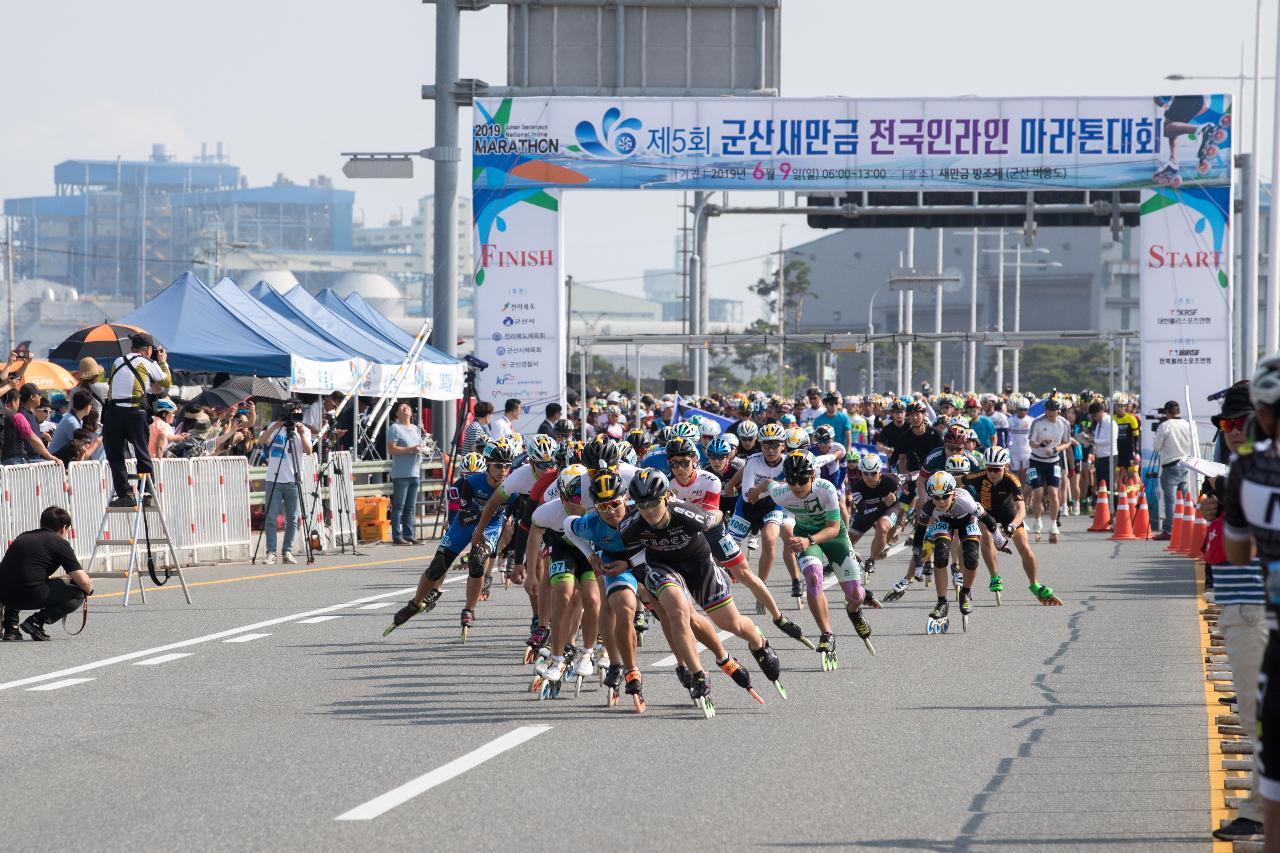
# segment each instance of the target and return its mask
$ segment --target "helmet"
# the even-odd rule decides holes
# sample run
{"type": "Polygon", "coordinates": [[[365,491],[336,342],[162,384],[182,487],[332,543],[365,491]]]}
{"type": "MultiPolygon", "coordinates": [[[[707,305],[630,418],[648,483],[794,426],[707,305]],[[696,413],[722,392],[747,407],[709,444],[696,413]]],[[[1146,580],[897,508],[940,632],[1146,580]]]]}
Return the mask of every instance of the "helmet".
{"type": "Polygon", "coordinates": [[[675,434],[673,426],[668,425],[661,428],[657,433],[655,437],[655,443],[665,446],[665,445],[675,434]]]}
{"type": "Polygon", "coordinates": [[[705,419],[699,426],[701,436],[708,438],[714,438],[720,435],[721,429],[718,423],[709,419],[705,419]]]}
{"type": "Polygon", "coordinates": [[[509,439],[505,438],[486,446],[483,454],[487,464],[499,463],[509,465],[513,463],[516,456],[515,448],[509,439]]]}
{"type": "Polygon", "coordinates": [[[574,432],[574,427],[573,423],[566,419],[562,418],[556,422],[553,428],[553,433],[557,436],[571,436],[574,432]]]}
{"type": "Polygon", "coordinates": [[[558,445],[554,439],[544,434],[539,434],[534,436],[528,447],[528,456],[530,461],[535,464],[542,465],[553,463],[558,445]]]}
{"type": "Polygon", "coordinates": [[[621,408],[615,404],[611,404],[606,407],[606,413],[612,415],[617,416],[621,415],[621,408]]]}
{"type": "Polygon", "coordinates": [[[771,443],[775,442],[779,443],[784,441],[786,436],[782,426],[775,423],[770,423],[765,425],[759,431],[759,438],[762,443],[771,443]]]}
{"type": "Polygon", "coordinates": [[[659,471],[645,468],[638,471],[628,487],[628,493],[632,499],[638,503],[645,503],[655,501],[666,494],[669,484],[667,477],[659,471]]]}
{"type": "Polygon", "coordinates": [[[965,428],[958,425],[953,425],[948,427],[943,435],[944,443],[952,445],[962,445],[965,440],[965,428]]]}
{"type": "Polygon", "coordinates": [[[756,400],[751,405],[751,414],[756,415],[763,414],[767,409],[768,407],[764,400],[756,400]]]}
{"type": "Polygon", "coordinates": [[[992,447],[986,449],[983,456],[985,465],[990,468],[999,467],[1003,468],[1009,466],[1010,462],[1010,455],[1008,450],[994,444],[992,447]]]}
{"type": "Polygon", "coordinates": [[[924,413],[926,410],[925,406],[921,403],[913,400],[906,404],[905,408],[908,413],[916,413],[914,412],[924,413]]]}
{"type": "Polygon", "coordinates": [[[747,419],[736,424],[735,431],[739,439],[744,440],[755,439],[759,437],[760,431],[760,427],[754,422],[747,419]]]}
{"type": "Polygon", "coordinates": [[[526,447],[524,439],[521,434],[513,432],[507,439],[511,444],[514,452],[517,457],[521,455],[525,452],[526,447]]]}
{"type": "Polygon", "coordinates": [[[787,430],[785,436],[786,447],[788,451],[802,450],[807,449],[810,443],[809,438],[809,434],[802,428],[794,427],[787,430]]]}
{"type": "Polygon", "coordinates": [[[794,450],[787,454],[783,461],[782,469],[784,477],[789,483],[806,481],[815,473],[815,458],[805,450],[794,450]]]}
{"type": "Polygon", "coordinates": [[[737,403],[737,413],[739,417],[744,418],[748,417],[751,413],[752,409],[752,405],[749,399],[744,398],[737,403]]]}
{"type": "Polygon", "coordinates": [[[702,416],[698,414],[693,414],[685,418],[685,422],[689,423],[696,427],[700,426],[703,420],[702,416]]]}
{"type": "Polygon", "coordinates": [[[557,481],[560,499],[572,503],[580,503],[588,487],[589,475],[587,468],[579,464],[567,466],[559,475],[557,481]]]}
{"type": "Polygon", "coordinates": [[[624,442],[616,442],[620,450],[620,462],[627,464],[634,465],[638,464],[638,459],[636,450],[631,444],[624,442]]]}
{"type": "Polygon", "coordinates": [[[605,471],[590,479],[589,492],[593,500],[597,503],[613,500],[624,495],[622,480],[616,473],[605,471]]]}
{"type": "Polygon", "coordinates": [[[1256,406],[1264,405],[1275,406],[1280,400],[1280,353],[1266,358],[1258,362],[1249,387],[1250,400],[1256,406]]]}
{"type": "Polygon", "coordinates": [[[581,462],[582,443],[573,439],[569,439],[560,444],[555,453],[555,462],[557,467],[562,469],[568,467],[573,464],[577,464],[581,462]]]}
{"type": "Polygon", "coordinates": [[[1010,403],[1015,410],[1028,410],[1029,406],[1026,398],[1019,395],[1010,398],[1010,403]]]}
{"type": "Polygon", "coordinates": [[[889,404],[888,409],[889,412],[904,412],[906,408],[902,401],[895,399],[889,404]]]}
{"type": "Polygon", "coordinates": [[[690,439],[683,437],[676,437],[667,443],[665,448],[668,458],[675,457],[683,457],[687,456],[697,458],[699,454],[697,444],[690,439]]]}
{"type": "Polygon", "coordinates": [[[736,450],[739,446],[739,438],[732,433],[725,433],[720,438],[722,439],[732,448],[736,450]]]}
{"type": "Polygon", "coordinates": [[[867,453],[860,458],[858,465],[859,470],[863,475],[876,474],[882,472],[883,463],[881,457],[876,453],[867,453]]]}
{"type": "Polygon", "coordinates": [[[976,443],[980,443],[980,439],[976,431],[972,428],[965,428],[965,437],[966,441],[972,441],[976,443]]]}
{"type": "Polygon", "coordinates": [[[483,455],[473,452],[463,455],[458,462],[458,467],[461,472],[465,474],[470,474],[479,472],[485,470],[485,461],[483,455]]]}
{"type": "MultiPolygon", "coordinates": [[[[706,449],[706,453],[708,457],[722,458],[727,457],[731,454],[732,450],[726,436],[714,439],[709,443],[706,449]]],[[[667,454],[670,455],[670,450],[667,454]]]]}
{"type": "Polygon", "coordinates": [[[815,442],[820,444],[830,442],[835,439],[834,429],[829,424],[823,424],[816,427],[813,431],[813,438],[815,442]]]}
{"type": "Polygon", "coordinates": [[[694,424],[688,421],[684,421],[673,425],[673,435],[676,436],[688,438],[696,442],[700,434],[698,427],[694,424]]]}
{"type": "Polygon", "coordinates": [[[621,460],[621,451],[618,443],[606,436],[597,436],[582,450],[582,462],[589,470],[597,470],[615,467],[621,460]]]}
{"type": "Polygon", "coordinates": [[[487,456],[488,450],[496,441],[486,433],[482,432],[475,438],[472,450],[487,456]]]}
{"type": "Polygon", "coordinates": [[[648,448],[653,442],[653,436],[647,429],[640,427],[629,431],[626,435],[626,442],[638,453],[648,448]]]}
{"type": "Polygon", "coordinates": [[[945,466],[946,472],[955,475],[966,473],[970,470],[970,460],[965,454],[953,454],[946,459],[945,466]]]}
{"type": "Polygon", "coordinates": [[[951,474],[945,471],[941,471],[935,473],[930,476],[926,484],[926,492],[931,497],[940,497],[951,494],[956,490],[957,486],[955,479],[951,474]]]}

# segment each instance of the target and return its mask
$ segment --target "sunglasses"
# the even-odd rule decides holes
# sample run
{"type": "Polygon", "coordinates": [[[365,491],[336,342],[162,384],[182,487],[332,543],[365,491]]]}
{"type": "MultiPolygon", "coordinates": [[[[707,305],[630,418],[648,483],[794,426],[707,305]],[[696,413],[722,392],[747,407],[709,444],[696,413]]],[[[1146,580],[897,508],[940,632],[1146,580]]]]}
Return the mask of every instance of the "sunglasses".
{"type": "Polygon", "coordinates": [[[1218,421],[1218,427],[1222,432],[1243,431],[1246,426],[1250,416],[1246,415],[1233,418],[1220,418],[1218,421]]]}
{"type": "Polygon", "coordinates": [[[677,468],[690,468],[694,467],[694,462],[689,459],[676,458],[676,459],[669,459],[669,466],[674,469],[677,468]]]}
{"type": "Polygon", "coordinates": [[[989,466],[985,468],[987,472],[1002,472],[1005,470],[1005,466],[989,466]]]}
{"type": "Polygon", "coordinates": [[[664,499],[660,498],[656,498],[651,500],[636,503],[637,508],[644,510],[654,509],[662,505],[664,499]]]}
{"type": "Polygon", "coordinates": [[[610,510],[610,511],[620,509],[625,505],[625,498],[617,498],[612,500],[596,502],[596,507],[599,509],[610,510]]]}
{"type": "Polygon", "coordinates": [[[512,467],[512,465],[508,463],[491,462],[486,464],[488,468],[499,468],[503,470],[510,470],[512,467]]]}
{"type": "Polygon", "coordinates": [[[789,477],[785,478],[787,483],[790,485],[803,485],[809,483],[812,477],[804,476],[802,477],[789,477]]]}

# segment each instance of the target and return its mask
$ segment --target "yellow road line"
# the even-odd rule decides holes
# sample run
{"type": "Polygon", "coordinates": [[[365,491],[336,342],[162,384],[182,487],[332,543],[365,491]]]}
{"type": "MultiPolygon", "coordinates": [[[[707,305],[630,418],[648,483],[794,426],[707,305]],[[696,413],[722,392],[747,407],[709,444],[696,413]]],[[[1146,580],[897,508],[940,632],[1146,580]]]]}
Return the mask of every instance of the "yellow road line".
{"type": "MultiPolygon", "coordinates": [[[[1240,775],[1222,770],[1222,762],[1225,757],[1221,752],[1220,743],[1225,739],[1218,731],[1216,719],[1228,707],[1218,702],[1220,694],[1214,688],[1214,683],[1203,677],[1206,714],[1210,810],[1210,831],[1216,830],[1223,821],[1232,819],[1232,813],[1225,803],[1226,794],[1225,781],[1229,776],[1240,775]]],[[[1195,560],[1195,570],[1197,594],[1193,602],[1193,613],[1200,630],[1200,661],[1205,661],[1211,642],[1208,623],[1199,612],[1204,603],[1204,567],[1201,561],[1195,560]]],[[[1212,853],[1232,853],[1233,843],[1210,838],[1212,853]]],[[[1232,792],[1233,795],[1247,795],[1248,791],[1232,792]]]]}
{"type": "MultiPolygon", "coordinates": [[[[389,565],[424,560],[424,557],[408,557],[393,559],[304,568],[300,569],[281,571],[187,583],[188,588],[232,583],[253,580],[353,568],[389,565]]],[[[147,593],[176,589],[181,589],[181,584],[171,580],[162,587],[156,587],[153,583],[147,587],[147,593]]],[[[123,591],[103,594],[96,594],[91,598],[94,601],[123,596],[123,591]]]]}

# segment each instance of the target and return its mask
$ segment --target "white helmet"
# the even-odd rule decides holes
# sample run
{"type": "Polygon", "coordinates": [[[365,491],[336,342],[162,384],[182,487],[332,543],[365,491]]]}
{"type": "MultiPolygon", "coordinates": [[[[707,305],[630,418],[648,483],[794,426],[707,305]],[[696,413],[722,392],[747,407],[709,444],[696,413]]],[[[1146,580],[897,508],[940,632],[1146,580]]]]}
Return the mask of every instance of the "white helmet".
{"type": "Polygon", "coordinates": [[[1262,405],[1273,406],[1280,402],[1280,352],[1258,362],[1249,387],[1250,400],[1256,406],[1262,405]]]}
{"type": "Polygon", "coordinates": [[[690,421],[686,420],[675,424],[673,430],[675,437],[681,437],[688,438],[696,442],[699,436],[699,431],[697,426],[690,421]]]}
{"type": "Polygon", "coordinates": [[[718,423],[710,419],[705,419],[699,425],[699,429],[702,437],[713,439],[720,435],[721,429],[718,423]]]}
{"type": "Polygon", "coordinates": [[[877,453],[867,453],[861,457],[858,464],[859,470],[863,475],[871,475],[878,474],[882,471],[883,463],[880,457],[877,453]]]}
{"type": "Polygon", "coordinates": [[[723,440],[731,447],[735,449],[739,447],[739,439],[731,432],[718,436],[723,440]]]}
{"type": "Polygon", "coordinates": [[[984,451],[984,460],[986,467],[991,468],[1000,467],[1004,468],[1009,466],[1010,462],[1010,455],[1008,450],[997,445],[994,445],[984,451]]]}
{"type": "Polygon", "coordinates": [[[945,471],[953,475],[968,473],[970,469],[970,461],[967,455],[963,454],[955,454],[948,457],[945,461],[945,471]]]}
{"type": "Polygon", "coordinates": [[[953,475],[945,471],[941,471],[935,473],[930,476],[926,484],[926,492],[931,497],[940,497],[951,494],[957,489],[957,485],[953,475]]]}

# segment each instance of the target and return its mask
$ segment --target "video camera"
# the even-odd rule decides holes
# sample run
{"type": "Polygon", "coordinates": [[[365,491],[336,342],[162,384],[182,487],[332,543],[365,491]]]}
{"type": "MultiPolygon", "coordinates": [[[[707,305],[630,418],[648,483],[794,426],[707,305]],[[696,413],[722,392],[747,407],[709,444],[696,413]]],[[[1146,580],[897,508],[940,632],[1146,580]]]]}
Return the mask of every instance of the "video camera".
{"type": "Polygon", "coordinates": [[[282,403],[278,415],[278,420],[286,427],[292,427],[301,421],[303,414],[303,404],[295,398],[291,398],[282,403]]]}
{"type": "Polygon", "coordinates": [[[467,365],[479,371],[484,371],[490,366],[488,362],[478,358],[472,354],[468,354],[463,357],[467,365]]]}

